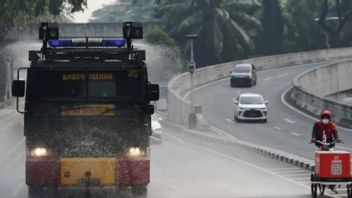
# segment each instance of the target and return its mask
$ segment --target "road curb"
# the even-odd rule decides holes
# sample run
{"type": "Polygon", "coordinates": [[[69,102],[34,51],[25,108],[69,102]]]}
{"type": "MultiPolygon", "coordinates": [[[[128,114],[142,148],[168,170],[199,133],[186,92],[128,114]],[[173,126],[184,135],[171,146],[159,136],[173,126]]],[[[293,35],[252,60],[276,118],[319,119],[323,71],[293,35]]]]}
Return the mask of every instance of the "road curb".
{"type": "Polygon", "coordinates": [[[244,141],[225,138],[218,135],[212,134],[208,132],[208,133],[202,131],[187,129],[186,127],[166,121],[163,122],[165,123],[182,129],[181,132],[190,135],[198,137],[208,141],[219,142],[219,143],[231,145],[242,148],[255,153],[286,163],[311,171],[315,170],[314,169],[314,161],[294,154],[282,151],[268,147],[255,144],[244,141]]]}

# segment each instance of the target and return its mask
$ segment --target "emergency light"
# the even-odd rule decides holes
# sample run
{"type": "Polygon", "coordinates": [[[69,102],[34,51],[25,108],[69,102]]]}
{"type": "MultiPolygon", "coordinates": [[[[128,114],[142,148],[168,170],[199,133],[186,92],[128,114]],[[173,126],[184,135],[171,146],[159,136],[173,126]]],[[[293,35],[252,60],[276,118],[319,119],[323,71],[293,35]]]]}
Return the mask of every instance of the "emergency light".
{"type": "Polygon", "coordinates": [[[96,47],[121,47],[125,46],[125,42],[126,43],[124,39],[116,38],[112,39],[93,39],[89,40],[83,39],[59,39],[49,40],[48,43],[50,47],[83,47],[87,46],[96,47]]]}
{"type": "Polygon", "coordinates": [[[72,40],[49,40],[48,42],[49,46],[54,47],[64,47],[73,46],[73,44],[72,40]]]}
{"type": "Polygon", "coordinates": [[[125,46],[125,40],[123,39],[110,39],[112,40],[107,39],[103,39],[102,42],[102,46],[114,46],[121,47],[125,46]]]}

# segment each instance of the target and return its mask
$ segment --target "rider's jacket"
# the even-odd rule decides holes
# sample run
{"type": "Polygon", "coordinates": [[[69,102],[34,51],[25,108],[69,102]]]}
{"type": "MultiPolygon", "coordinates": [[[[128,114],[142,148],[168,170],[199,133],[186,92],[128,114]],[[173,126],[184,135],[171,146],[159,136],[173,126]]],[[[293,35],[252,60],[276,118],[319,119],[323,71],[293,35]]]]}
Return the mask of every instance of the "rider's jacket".
{"type": "MultiPolygon", "coordinates": [[[[322,120],[320,120],[316,121],[313,127],[312,135],[312,139],[317,139],[315,140],[323,141],[324,132],[325,134],[327,143],[333,142],[333,141],[338,139],[338,133],[336,129],[336,125],[330,118],[330,122],[327,124],[323,124],[322,120]]],[[[323,112],[322,117],[325,116],[329,116],[331,119],[331,115],[330,112],[326,111],[327,112],[323,112]]],[[[320,143],[316,142],[316,146],[320,147],[321,145],[320,143]]],[[[332,147],[336,146],[333,144],[329,146],[332,147]]]]}

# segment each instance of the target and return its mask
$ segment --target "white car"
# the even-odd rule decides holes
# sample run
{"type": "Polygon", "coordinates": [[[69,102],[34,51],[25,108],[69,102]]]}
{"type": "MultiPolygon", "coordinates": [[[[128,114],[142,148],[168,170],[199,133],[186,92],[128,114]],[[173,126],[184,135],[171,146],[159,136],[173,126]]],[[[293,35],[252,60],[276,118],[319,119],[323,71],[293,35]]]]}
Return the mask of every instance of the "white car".
{"type": "Polygon", "coordinates": [[[152,139],[156,141],[161,142],[162,140],[162,127],[160,123],[159,124],[159,120],[161,120],[161,118],[159,118],[156,114],[152,114],[151,117],[151,123],[152,135],[152,139]]]}
{"type": "Polygon", "coordinates": [[[259,94],[249,93],[243,93],[245,94],[241,94],[236,98],[235,98],[233,102],[235,103],[234,118],[238,122],[243,120],[252,121],[258,121],[267,122],[267,106],[268,102],[264,100],[263,96],[259,94]]]}

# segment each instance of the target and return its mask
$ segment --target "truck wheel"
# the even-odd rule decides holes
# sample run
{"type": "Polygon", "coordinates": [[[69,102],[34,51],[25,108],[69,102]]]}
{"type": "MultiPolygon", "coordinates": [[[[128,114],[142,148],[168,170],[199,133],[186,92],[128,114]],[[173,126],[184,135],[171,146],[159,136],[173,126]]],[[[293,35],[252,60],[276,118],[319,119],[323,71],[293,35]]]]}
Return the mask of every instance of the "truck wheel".
{"type": "Polygon", "coordinates": [[[132,186],[132,198],[146,198],[147,196],[147,185],[135,185],[137,186],[132,186]]]}
{"type": "Polygon", "coordinates": [[[60,193],[59,192],[58,187],[54,186],[49,186],[47,187],[28,187],[28,197],[33,198],[44,198],[48,197],[53,198],[58,198],[60,197],[60,193]]]}
{"type": "Polygon", "coordinates": [[[37,187],[28,187],[28,196],[31,198],[36,198],[43,197],[44,193],[43,192],[43,188],[37,187]]]}

